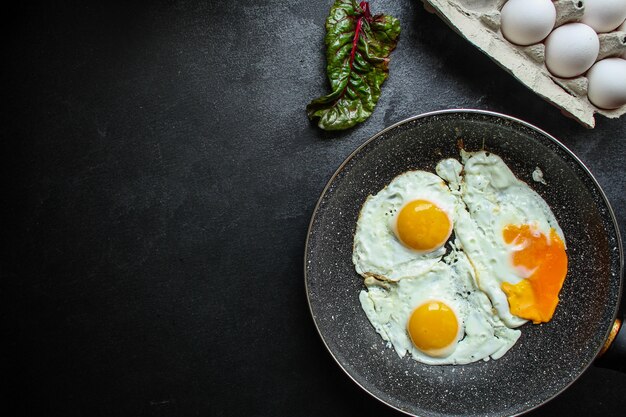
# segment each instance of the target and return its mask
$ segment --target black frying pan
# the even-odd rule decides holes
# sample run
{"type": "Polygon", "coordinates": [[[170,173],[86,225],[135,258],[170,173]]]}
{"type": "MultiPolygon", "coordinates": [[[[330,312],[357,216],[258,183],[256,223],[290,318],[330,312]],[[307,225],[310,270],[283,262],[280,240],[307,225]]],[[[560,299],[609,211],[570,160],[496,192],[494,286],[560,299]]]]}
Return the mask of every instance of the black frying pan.
{"type": "Polygon", "coordinates": [[[355,382],[372,395],[396,409],[418,416],[466,415],[499,416],[519,414],[537,407],[554,397],[576,380],[598,355],[606,341],[615,321],[621,294],[623,255],[617,224],[609,204],[598,184],[582,162],[554,138],[527,123],[495,113],[471,110],[453,110],[432,113],[408,119],[382,131],[357,149],[341,166],[327,185],[313,214],[308,235],[305,256],[305,277],[307,294],[313,319],[324,342],[336,361],[355,382]],[[401,359],[384,342],[369,323],[359,304],[358,295],[363,286],[362,278],[355,272],[351,259],[354,229],[360,208],[368,195],[376,193],[398,174],[411,169],[435,171],[435,165],[443,158],[458,157],[459,138],[470,151],[484,149],[500,155],[515,174],[540,194],[551,207],[566,236],[569,262],[568,275],[560,295],[561,300],[552,321],[541,325],[524,324],[519,342],[502,359],[457,366],[428,366],[407,358],[401,359]],[[537,166],[542,169],[547,185],[534,182],[531,175],[537,166]]]}

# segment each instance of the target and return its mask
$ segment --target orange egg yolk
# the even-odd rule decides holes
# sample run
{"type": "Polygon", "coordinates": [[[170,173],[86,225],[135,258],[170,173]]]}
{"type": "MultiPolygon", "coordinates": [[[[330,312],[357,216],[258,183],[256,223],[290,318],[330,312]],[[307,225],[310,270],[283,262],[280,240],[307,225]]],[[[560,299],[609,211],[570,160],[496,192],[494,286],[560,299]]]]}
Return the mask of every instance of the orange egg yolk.
{"type": "Polygon", "coordinates": [[[503,231],[504,241],[508,244],[514,244],[522,249],[512,252],[511,259],[513,265],[530,272],[530,276],[515,285],[505,282],[500,286],[507,296],[511,312],[518,317],[531,320],[536,324],[549,321],[552,317],[559,301],[558,296],[566,276],[568,260],[563,242],[554,229],[551,230],[549,239],[528,225],[507,225],[503,231]]]}
{"type": "Polygon", "coordinates": [[[408,332],[413,343],[419,350],[431,356],[441,356],[445,352],[445,348],[451,345],[457,338],[459,327],[456,315],[449,306],[440,301],[428,301],[415,309],[408,320],[407,327],[408,332]]]}
{"type": "Polygon", "coordinates": [[[423,252],[430,252],[442,246],[446,241],[450,235],[452,230],[452,225],[447,213],[436,205],[429,201],[423,200],[415,200],[404,205],[397,216],[395,233],[399,240],[406,246],[416,251],[423,252]]]}

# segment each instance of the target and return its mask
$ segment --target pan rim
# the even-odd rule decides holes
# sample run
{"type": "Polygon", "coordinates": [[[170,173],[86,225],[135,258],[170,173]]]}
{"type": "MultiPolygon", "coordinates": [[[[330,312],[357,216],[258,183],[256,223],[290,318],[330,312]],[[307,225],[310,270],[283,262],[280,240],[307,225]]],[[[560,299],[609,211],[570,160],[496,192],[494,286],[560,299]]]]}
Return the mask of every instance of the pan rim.
{"type": "MultiPolygon", "coordinates": [[[[398,411],[410,416],[416,416],[399,408],[380,398],[353,377],[334,354],[323,335],[315,318],[311,302],[307,269],[310,240],[314,222],[320,206],[326,194],[338,175],[342,172],[345,166],[366,146],[389,131],[398,127],[416,120],[440,115],[460,113],[475,114],[499,118],[514,122],[535,131],[551,141],[565,152],[575,162],[580,166],[592,182],[604,202],[615,231],[619,260],[619,285],[617,293],[618,301],[612,315],[611,323],[615,321],[618,313],[623,290],[624,254],[622,241],[616,216],[612,207],[604,191],[593,174],[580,158],[558,139],[537,126],[516,117],[488,110],[452,108],[427,112],[406,118],[380,130],[362,143],[348,155],[330,177],[318,198],[310,219],[306,235],[304,259],[304,281],[308,307],[317,332],[325,347],[339,367],[355,384],[375,399],[398,411]]],[[[587,371],[595,360],[590,360],[571,381],[558,390],[551,396],[539,403],[512,416],[523,415],[544,405],[565,391],[587,371]]],[[[592,358],[597,358],[603,346],[598,346],[592,358]]],[[[607,340],[611,329],[610,325],[602,339],[607,340]]]]}

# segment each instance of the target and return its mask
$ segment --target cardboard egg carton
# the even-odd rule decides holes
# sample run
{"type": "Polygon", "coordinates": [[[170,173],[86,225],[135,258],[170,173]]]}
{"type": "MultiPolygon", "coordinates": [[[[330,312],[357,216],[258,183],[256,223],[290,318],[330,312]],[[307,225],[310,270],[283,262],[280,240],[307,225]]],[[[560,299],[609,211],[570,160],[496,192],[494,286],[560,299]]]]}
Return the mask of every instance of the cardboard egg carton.
{"type": "MultiPolygon", "coordinates": [[[[505,39],[500,29],[500,11],[507,0],[423,0],[426,10],[437,14],[441,18],[453,29],[460,34],[521,82],[540,96],[560,109],[564,114],[572,117],[588,128],[593,128],[595,124],[594,114],[598,113],[610,118],[616,118],[626,113],[626,104],[615,110],[602,109],[593,105],[587,97],[587,79],[584,75],[569,79],[564,79],[551,75],[544,62],[545,56],[543,43],[527,46],[518,46],[505,39]]],[[[612,56],[623,56],[626,52],[626,32],[618,31],[598,35],[600,42],[600,51],[597,61],[612,56]]],[[[564,24],[579,21],[584,13],[584,0],[558,0],[554,2],[557,13],[555,28],[564,24]]]]}

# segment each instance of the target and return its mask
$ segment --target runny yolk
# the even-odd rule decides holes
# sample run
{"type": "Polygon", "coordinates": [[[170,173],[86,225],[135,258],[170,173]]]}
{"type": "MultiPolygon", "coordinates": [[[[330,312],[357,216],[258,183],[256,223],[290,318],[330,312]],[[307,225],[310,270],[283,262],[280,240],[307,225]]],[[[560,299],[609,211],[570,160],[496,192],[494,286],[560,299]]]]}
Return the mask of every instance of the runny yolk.
{"type": "Polygon", "coordinates": [[[549,321],[552,317],[559,301],[558,295],[567,273],[567,257],[564,244],[554,229],[551,229],[549,239],[543,234],[527,225],[507,225],[503,231],[504,241],[508,244],[514,244],[521,249],[512,253],[511,261],[513,265],[530,273],[531,274],[516,285],[504,282],[500,286],[507,296],[511,312],[515,315],[525,319],[531,320],[536,324],[549,321]]]}
{"type": "Polygon", "coordinates": [[[412,313],[407,324],[407,330],[414,345],[423,352],[431,356],[442,356],[446,352],[445,348],[451,345],[457,338],[459,326],[456,316],[452,309],[447,305],[440,301],[428,301],[415,309],[412,313]]]}
{"type": "Polygon", "coordinates": [[[415,200],[404,205],[397,216],[395,233],[399,240],[406,246],[414,250],[421,252],[430,252],[442,246],[451,234],[452,226],[451,222],[447,214],[440,208],[432,202],[425,200],[415,200]]]}

